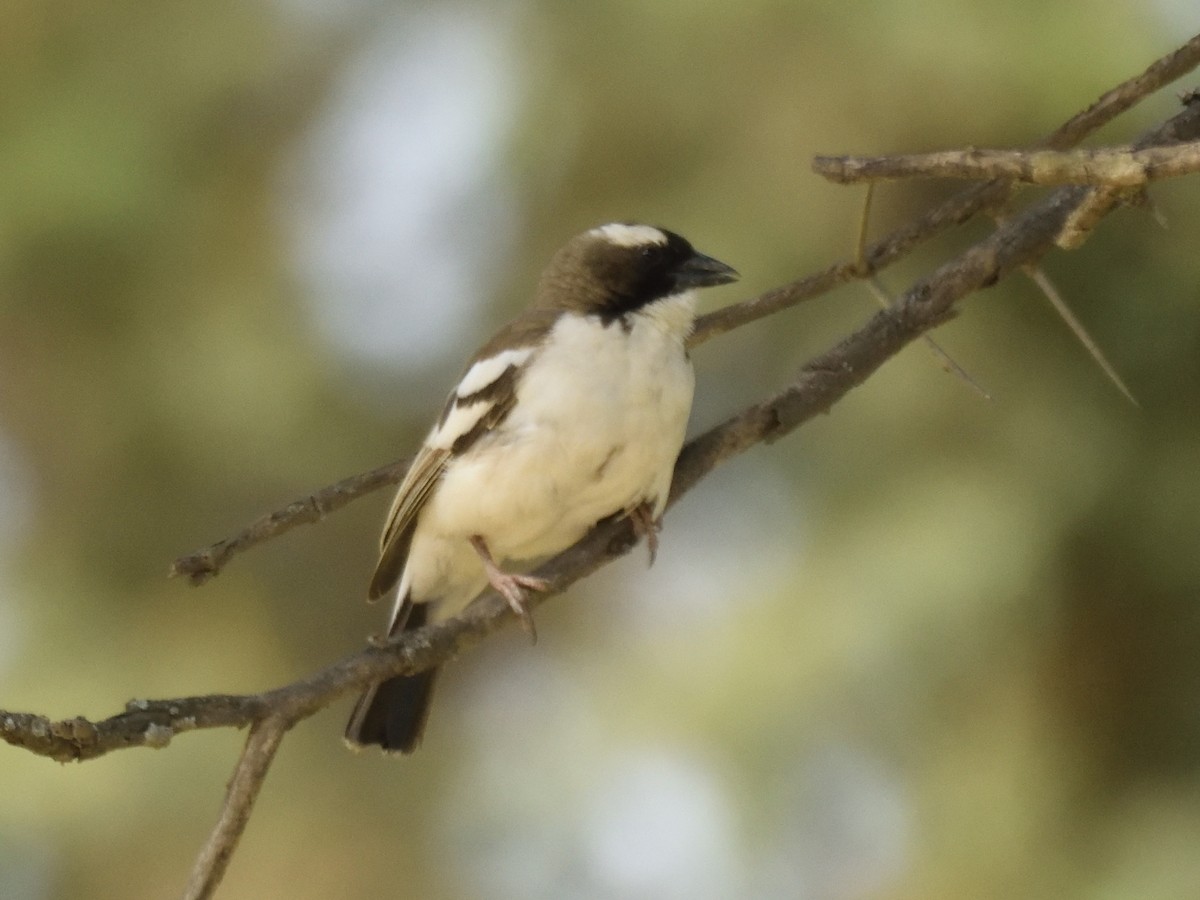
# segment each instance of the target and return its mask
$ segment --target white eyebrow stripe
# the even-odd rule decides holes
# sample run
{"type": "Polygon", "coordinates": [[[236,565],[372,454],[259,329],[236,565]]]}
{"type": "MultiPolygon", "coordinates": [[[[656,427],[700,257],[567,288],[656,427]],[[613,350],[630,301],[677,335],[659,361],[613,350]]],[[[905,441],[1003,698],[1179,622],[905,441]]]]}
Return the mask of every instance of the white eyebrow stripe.
{"type": "Polygon", "coordinates": [[[461,406],[456,405],[450,412],[443,423],[432,431],[427,441],[430,446],[437,449],[452,449],[455,442],[473,429],[494,405],[492,400],[481,400],[461,406]]]}
{"type": "Polygon", "coordinates": [[[505,350],[493,356],[480,360],[471,366],[461,380],[455,391],[457,398],[468,397],[485,389],[493,384],[511,367],[522,365],[535,352],[533,347],[525,347],[505,350]]]}
{"type": "Polygon", "coordinates": [[[603,237],[612,244],[624,247],[634,247],[648,245],[662,245],[667,243],[667,236],[657,228],[645,225],[630,225],[622,223],[610,223],[593,229],[593,233],[603,237]]]}

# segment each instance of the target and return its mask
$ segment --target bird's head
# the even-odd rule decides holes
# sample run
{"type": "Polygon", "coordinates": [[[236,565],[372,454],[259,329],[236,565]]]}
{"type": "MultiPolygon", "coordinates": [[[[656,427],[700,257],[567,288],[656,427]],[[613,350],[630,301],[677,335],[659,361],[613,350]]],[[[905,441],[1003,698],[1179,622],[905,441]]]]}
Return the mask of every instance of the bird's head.
{"type": "Polygon", "coordinates": [[[661,301],[686,294],[698,288],[725,284],[736,280],[739,274],[728,265],[696,251],[685,238],[667,230],[643,224],[611,223],[594,228],[575,237],[556,253],[540,280],[536,301],[538,306],[598,314],[607,319],[617,319],[661,301]]]}

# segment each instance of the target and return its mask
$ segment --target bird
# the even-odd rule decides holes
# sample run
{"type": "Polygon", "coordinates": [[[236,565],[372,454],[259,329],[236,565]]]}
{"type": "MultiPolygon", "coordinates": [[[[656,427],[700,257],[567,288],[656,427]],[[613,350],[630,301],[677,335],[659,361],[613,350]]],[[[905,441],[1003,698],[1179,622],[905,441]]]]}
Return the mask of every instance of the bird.
{"type": "MultiPolygon", "coordinates": [[[[385,638],[458,616],[489,585],[504,597],[534,641],[536,635],[524,592],[548,590],[547,581],[501,568],[506,562],[529,563],[552,556],[579,541],[598,521],[627,515],[653,558],[676,459],[680,453],[693,400],[694,376],[686,342],[694,323],[697,289],[730,283],[740,276],[731,266],[695,250],[687,239],[669,230],[645,224],[613,222],[577,234],[555,253],[537,282],[531,305],[475,352],[401,481],[382,530],[379,558],[367,593],[370,600],[396,595],[385,638]]],[[[423,737],[437,669],[393,677],[365,688],[346,727],[345,741],[353,750],[375,745],[386,753],[412,754],[423,737]]]]}

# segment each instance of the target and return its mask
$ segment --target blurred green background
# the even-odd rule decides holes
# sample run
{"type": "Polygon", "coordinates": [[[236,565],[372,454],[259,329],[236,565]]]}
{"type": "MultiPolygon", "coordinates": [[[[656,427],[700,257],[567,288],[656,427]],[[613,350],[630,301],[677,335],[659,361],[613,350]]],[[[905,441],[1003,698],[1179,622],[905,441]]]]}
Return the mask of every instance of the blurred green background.
{"type": "MultiPolygon", "coordinates": [[[[741,284],[707,294],[708,307],[749,296],[852,253],[862,195],[809,174],[812,154],[1018,145],[1035,139],[1197,30],[1191,3],[788,2],[224,2],[197,4],[8,0],[0,29],[0,708],[105,717],[131,698],[265,690],[356,650],[384,613],[363,603],[387,491],[252,552],[203,589],[164,579],[169,561],[312,489],[411,452],[473,347],[524,303],[544,260],[570,234],[607,220],[647,220],[678,230],[744,273],[741,284]]],[[[1124,403],[1028,282],[1016,277],[972,299],[937,339],[996,396],[986,404],[914,346],[819,421],[720,470],[669,515],[656,568],[639,551],[540,610],[537,647],[511,628],[455,664],[443,679],[424,748],[409,760],[351,755],[339,740],[350,698],[299,726],[285,743],[220,895],[224,898],[1196,898],[1200,882],[1200,183],[1191,178],[1154,189],[1166,230],[1142,211],[1114,215],[1079,253],[1053,255],[1046,268],[1143,403],[1124,403]]],[[[215,730],[69,767],[0,746],[0,898],[174,897],[214,819],[243,734],[215,730]]],[[[759,397],[873,312],[871,296],[853,286],[700,349],[694,432],[759,397]]],[[[907,184],[878,193],[875,233],[908,219],[949,187],[907,184]]],[[[897,291],[982,228],[936,242],[883,277],[897,291]]],[[[1169,89],[1099,136],[1123,142],[1176,109],[1169,89]]]]}

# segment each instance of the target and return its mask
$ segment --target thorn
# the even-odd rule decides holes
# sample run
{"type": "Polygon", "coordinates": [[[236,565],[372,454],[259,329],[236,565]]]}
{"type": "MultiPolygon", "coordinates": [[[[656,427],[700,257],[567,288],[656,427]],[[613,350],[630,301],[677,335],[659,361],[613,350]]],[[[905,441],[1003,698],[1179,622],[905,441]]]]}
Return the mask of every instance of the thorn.
{"type": "Polygon", "coordinates": [[[869,272],[866,256],[866,252],[869,221],[873,197],[875,182],[868,182],[861,215],[855,256],[857,274],[861,277],[866,277],[869,272]]]}
{"type": "MultiPolygon", "coordinates": [[[[929,335],[925,334],[921,339],[941,362],[943,370],[956,376],[979,395],[983,399],[990,402],[994,397],[972,376],[960,365],[929,335]]],[[[876,275],[863,280],[883,309],[891,308],[894,302],[876,275]]]]}
{"type": "Polygon", "coordinates": [[[1024,267],[1025,274],[1034,282],[1047,298],[1053,307],[1108,378],[1124,397],[1135,407],[1141,409],[1140,405],[1098,346],[1067,305],[1043,269],[1037,266],[1029,265],[1024,267]]]}

